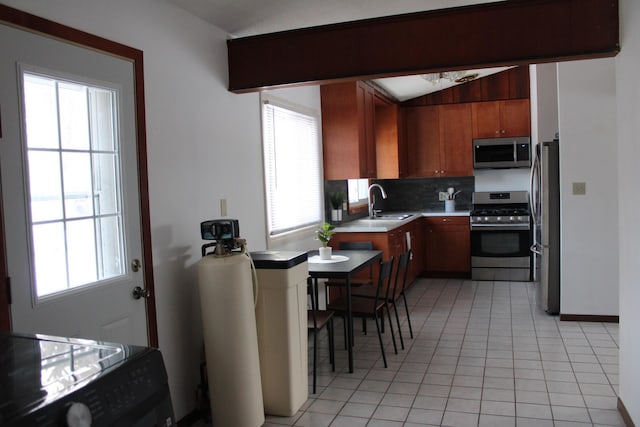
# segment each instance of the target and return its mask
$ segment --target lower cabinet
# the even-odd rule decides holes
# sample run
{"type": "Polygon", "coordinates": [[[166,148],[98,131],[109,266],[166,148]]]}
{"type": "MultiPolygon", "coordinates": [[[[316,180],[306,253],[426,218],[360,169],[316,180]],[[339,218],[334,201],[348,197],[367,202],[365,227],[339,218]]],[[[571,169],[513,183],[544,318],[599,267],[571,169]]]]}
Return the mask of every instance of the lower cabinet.
{"type": "Polygon", "coordinates": [[[466,276],[470,274],[471,267],[470,258],[470,226],[468,217],[453,216],[449,217],[430,217],[424,218],[426,225],[424,243],[425,258],[424,258],[426,274],[444,275],[446,273],[453,273],[457,275],[466,276]]]}
{"type": "MultiPolygon", "coordinates": [[[[388,260],[392,255],[395,261],[393,278],[395,278],[395,271],[400,254],[407,250],[407,232],[411,236],[410,240],[412,250],[414,255],[410,263],[409,270],[407,276],[407,285],[409,285],[422,273],[424,266],[424,254],[423,249],[424,245],[423,222],[423,218],[420,217],[402,226],[387,232],[350,232],[336,233],[328,244],[335,249],[338,249],[340,242],[347,241],[355,242],[368,241],[373,242],[374,249],[383,250],[383,260],[388,260]]],[[[358,277],[366,276],[367,272],[362,272],[358,277]]]]}

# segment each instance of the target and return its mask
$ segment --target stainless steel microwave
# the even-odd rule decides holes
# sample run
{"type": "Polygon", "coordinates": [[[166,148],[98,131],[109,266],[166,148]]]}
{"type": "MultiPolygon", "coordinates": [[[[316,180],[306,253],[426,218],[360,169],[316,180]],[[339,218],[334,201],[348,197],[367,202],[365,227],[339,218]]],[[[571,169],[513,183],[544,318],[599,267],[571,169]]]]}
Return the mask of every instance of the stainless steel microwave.
{"type": "Polygon", "coordinates": [[[473,161],[474,169],[499,168],[527,168],[531,166],[531,143],[529,137],[514,137],[510,138],[497,138],[473,139],[473,161]]]}

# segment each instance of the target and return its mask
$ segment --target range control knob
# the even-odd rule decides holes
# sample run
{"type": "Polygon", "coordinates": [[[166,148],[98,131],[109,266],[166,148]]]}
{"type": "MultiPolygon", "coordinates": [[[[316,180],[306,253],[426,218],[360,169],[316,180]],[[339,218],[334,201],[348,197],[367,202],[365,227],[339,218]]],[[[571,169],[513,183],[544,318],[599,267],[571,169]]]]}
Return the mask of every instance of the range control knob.
{"type": "Polygon", "coordinates": [[[509,221],[514,221],[515,219],[515,217],[514,216],[510,216],[509,219],[509,221]]]}
{"type": "Polygon", "coordinates": [[[90,427],[92,422],[91,412],[89,408],[86,404],[79,402],[72,402],[67,411],[66,417],[67,425],[70,427],[90,427]]]}

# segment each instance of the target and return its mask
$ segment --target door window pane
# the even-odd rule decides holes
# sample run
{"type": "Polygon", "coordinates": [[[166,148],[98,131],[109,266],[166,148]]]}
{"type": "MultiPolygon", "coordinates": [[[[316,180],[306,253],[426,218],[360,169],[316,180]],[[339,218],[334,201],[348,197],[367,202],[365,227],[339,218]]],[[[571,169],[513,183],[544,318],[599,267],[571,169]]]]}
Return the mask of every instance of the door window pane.
{"type": "Polygon", "coordinates": [[[89,132],[87,86],[61,82],[58,85],[61,144],[63,149],[74,149],[85,150],[89,148],[89,132]]]}
{"type": "Polygon", "coordinates": [[[64,152],[62,156],[65,210],[65,216],[68,218],[75,218],[91,216],[93,213],[92,200],[93,194],[92,187],[90,154],[83,152],[64,152]]]}
{"type": "Polygon", "coordinates": [[[26,151],[33,265],[37,298],[47,296],[126,274],[125,261],[120,176],[121,162],[118,150],[117,115],[117,89],[98,87],[28,72],[23,72],[24,107],[26,124],[26,151]],[[39,123],[44,123],[46,132],[42,132],[39,123]]]}
{"type": "Polygon", "coordinates": [[[55,80],[37,75],[24,74],[24,95],[26,123],[27,145],[30,148],[58,148],[59,139],[58,128],[57,102],[56,91],[56,84],[55,80]]]}
{"type": "Polygon", "coordinates": [[[28,156],[29,170],[31,218],[35,222],[55,220],[63,219],[62,190],[60,176],[60,161],[58,152],[42,151],[29,150],[28,156]]]}

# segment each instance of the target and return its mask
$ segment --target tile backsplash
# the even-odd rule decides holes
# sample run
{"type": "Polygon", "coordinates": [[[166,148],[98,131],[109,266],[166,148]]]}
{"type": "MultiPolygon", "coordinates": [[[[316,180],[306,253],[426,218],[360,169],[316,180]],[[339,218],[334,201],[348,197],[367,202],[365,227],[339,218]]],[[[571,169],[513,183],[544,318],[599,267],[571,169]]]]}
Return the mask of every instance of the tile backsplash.
{"type": "Polygon", "coordinates": [[[439,192],[444,191],[446,192],[448,187],[453,187],[456,191],[460,190],[462,192],[456,196],[456,210],[467,210],[471,209],[471,199],[474,188],[474,177],[448,177],[446,178],[419,178],[399,179],[373,180],[384,188],[388,195],[387,199],[377,198],[377,203],[381,205],[383,210],[392,211],[416,211],[425,210],[444,209],[444,202],[438,200],[439,192]]]}
{"type": "MultiPolygon", "coordinates": [[[[461,189],[461,193],[456,196],[456,210],[471,210],[471,199],[475,184],[475,177],[448,177],[446,178],[418,178],[396,179],[374,179],[370,182],[380,184],[385,190],[388,195],[387,199],[382,199],[378,190],[376,190],[376,208],[386,211],[422,211],[444,209],[444,202],[438,200],[439,191],[445,191],[451,186],[457,191],[461,189]]],[[[329,194],[337,192],[347,192],[347,180],[332,180],[324,182],[325,196],[325,210],[326,218],[330,218],[330,211],[329,194]]],[[[350,215],[343,211],[343,222],[367,215],[363,213],[350,215]]]]}

